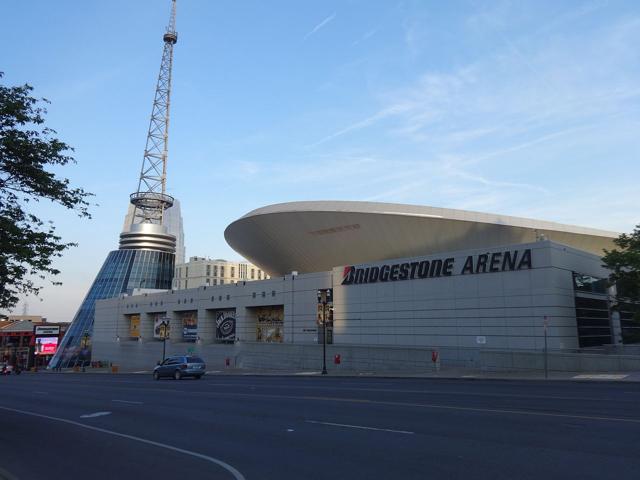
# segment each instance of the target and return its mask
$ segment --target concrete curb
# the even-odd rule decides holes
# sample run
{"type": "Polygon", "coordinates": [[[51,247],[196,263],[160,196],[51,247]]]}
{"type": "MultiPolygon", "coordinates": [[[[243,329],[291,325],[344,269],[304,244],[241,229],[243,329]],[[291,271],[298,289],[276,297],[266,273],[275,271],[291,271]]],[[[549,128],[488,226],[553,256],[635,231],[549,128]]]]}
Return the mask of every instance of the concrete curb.
{"type": "MultiPolygon", "coordinates": [[[[540,375],[532,376],[513,373],[498,374],[472,372],[448,373],[447,372],[422,374],[395,372],[378,373],[374,372],[331,372],[326,376],[321,375],[319,371],[262,371],[235,369],[230,369],[206,374],[207,377],[241,376],[264,377],[300,377],[343,378],[371,378],[394,379],[423,379],[446,380],[465,380],[476,381],[480,380],[507,381],[556,382],[562,381],[583,382],[620,383],[640,383],[640,372],[624,372],[596,373],[590,374],[582,372],[575,372],[571,374],[553,375],[546,379],[540,375]],[[624,378],[606,378],[609,376],[620,376],[624,374],[624,378]],[[574,378],[578,376],[583,378],[574,378]]],[[[71,374],[82,375],[120,375],[151,376],[152,370],[147,371],[125,372],[121,371],[116,374],[105,370],[81,372],[67,371],[57,372],[51,371],[29,372],[28,376],[42,372],[47,375],[58,374],[67,375],[71,374]]]]}

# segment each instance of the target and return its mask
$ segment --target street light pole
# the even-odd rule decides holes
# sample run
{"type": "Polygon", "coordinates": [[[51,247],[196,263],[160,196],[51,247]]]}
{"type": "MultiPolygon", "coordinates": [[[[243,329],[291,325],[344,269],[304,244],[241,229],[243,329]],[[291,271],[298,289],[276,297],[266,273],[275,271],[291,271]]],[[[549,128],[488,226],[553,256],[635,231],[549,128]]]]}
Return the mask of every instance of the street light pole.
{"type": "Polygon", "coordinates": [[[323,300],[322,305],[322,322],[323,326],[322,330],[323,334],[323,366],[322,375],[327,375],[326,360],[326,307],[327,303],[326,300],[323,300]]]}
{"type": "Polygon", "coordinates": [[[161,324],[163,328],[162,333],[163,331],[162,339],[163,337],[163,347],[162,362],[164,362],[166,357],[166,334],[167,322],[164,320],[161,324]]]}
{"type": "Polygon", "coordinates": [[[549,378],[548,377],[548,344],[547,340],[548,324],[548,318],[546,315],[544,318],[544,369],[545,379],[549,378]]]}

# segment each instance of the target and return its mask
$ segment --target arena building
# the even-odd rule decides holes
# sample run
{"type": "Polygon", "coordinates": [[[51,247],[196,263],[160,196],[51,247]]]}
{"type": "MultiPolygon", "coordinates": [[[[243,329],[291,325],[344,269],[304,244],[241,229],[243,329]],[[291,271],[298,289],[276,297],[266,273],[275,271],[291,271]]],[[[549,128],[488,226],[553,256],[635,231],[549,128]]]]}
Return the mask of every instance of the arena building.
{"type": "MultiPolygon", "coordinates": [[[[225,237],[233,248],[272,275],[271,279],[108,299],[97,302],[93,343],[95,360],[109,360],[130,368],[150,368],[161,356],[163,339],[167,354],[195,352],[212,365],[233,365],[254,368],[319,369],[322,339],[329,344],[329,358],[339,360],[332,368],[423,370],[430,367],[434,356],[445,365],[488,368],[531,368],[541,366],[539,354],[545,347],[553,353],[552,369],[580,370],[588,367],[568,355],[591,348],[613,348],[635,340],[640,329],[615,303],[615,291],[606,286],[607,271],[601,264],[602,249],[611,247],[617,233],[519,218],[423,207],[353,202],[301,202],[264,207],[246,215],[226,228],[225,237]]],[[[639,368],[637,360],[613,368],[600,362],[596,369],[639,368]]]]}

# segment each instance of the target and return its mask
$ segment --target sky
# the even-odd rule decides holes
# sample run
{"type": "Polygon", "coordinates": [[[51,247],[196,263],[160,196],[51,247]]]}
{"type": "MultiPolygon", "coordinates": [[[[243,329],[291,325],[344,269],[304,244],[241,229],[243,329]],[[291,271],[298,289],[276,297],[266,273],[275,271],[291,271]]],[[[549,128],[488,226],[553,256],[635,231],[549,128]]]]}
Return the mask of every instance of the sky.
{"type": "MultiPolygon", "coordinates": [[[[637,0],[550,1],[322,0],[178,0],[168,167],[168,193],[181,199],[187,254],[239,260],[222,235],[227,224],[255,208],[275,203],[302,200],[357,200],[417,204],[521,216],[629,233],[640,220],[640,4],[637,0]]],[[[46,285],[40,297],[26,299],[29,314],[46,316],[50,321],[70,321],[109,251],[116,249],[129,195],[136,189],[162,51],[162,35],[169,17],[170,0],[3,0],[2,11],[4,41],[0,46],[0,67],[5,85],[32,84],[36,96],[50,99],[46,124],[58,131],[58,137],[74,147],[77,163],[58,172],[94,194],[91,220],[80,219],[62,208],[40,202],[35,213],[54,221],[63,240],[79,243],[56,262],[62,286],[46,285]]],[[[23,313],[23,302],[13,312],[23,313]]]]}

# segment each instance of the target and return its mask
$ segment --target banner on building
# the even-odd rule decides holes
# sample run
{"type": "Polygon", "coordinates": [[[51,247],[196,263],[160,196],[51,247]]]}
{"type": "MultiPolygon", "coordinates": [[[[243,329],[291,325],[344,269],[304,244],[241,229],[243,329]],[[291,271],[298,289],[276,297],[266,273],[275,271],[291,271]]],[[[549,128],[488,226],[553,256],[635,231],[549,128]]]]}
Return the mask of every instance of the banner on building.
{"type": "Polygon", "coordinates": [[[163,338],[170,339],[170,319],[164,315],[156,314],[154,320],[154,338],[162,340],[163,338]]]}
{"type": "Polygon", "coordinates": [[[196,310],[191,312],[186,312],[181,314],[183,329],[183,341],[196,341],[198,336],[197,325],[197,314],[196,310]]]}
{"type": "Polygon", "coordinates": [[[131,315],[130,318],[130,337],[133,338],[139,338],[140,336],[140,315],[131,315]]]}
{"type": "Polygon", "coordinates": [[[267,342],[282,343],[284,334],[284,306],[269,306],[267,307],[260,307],[256,308],[257,323],[256,340],[260,342],[267,342]]]}
{"type": "Polygon", "coordinates": [[[236,334],[236,326],[235,309],[229,310],[221,310],[216,312],[216,340],[223,342],[234,342],[236,334]]]}

